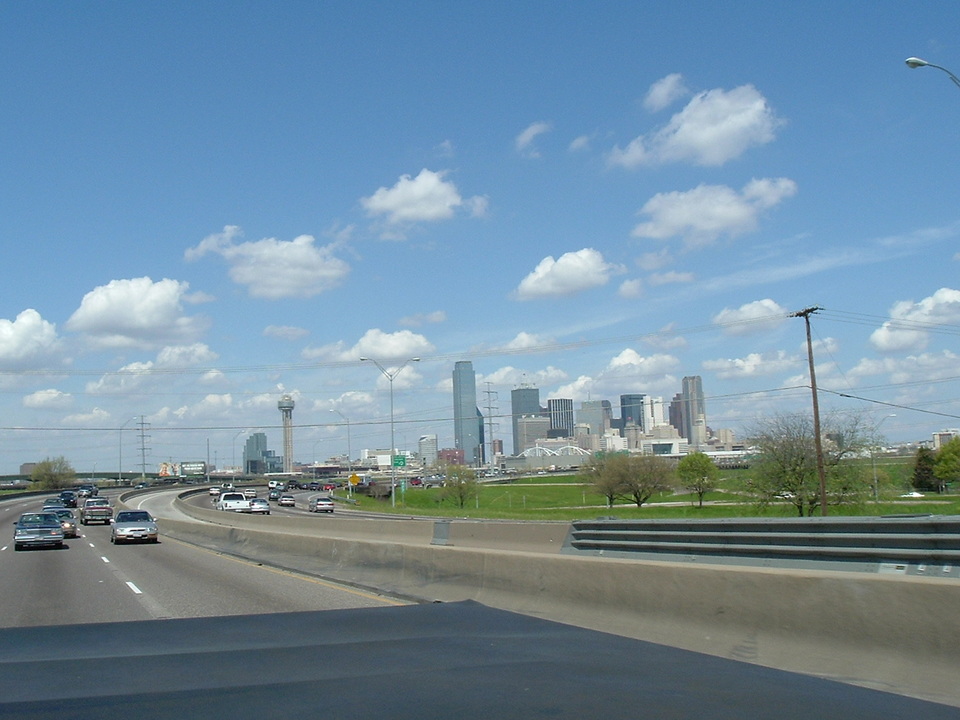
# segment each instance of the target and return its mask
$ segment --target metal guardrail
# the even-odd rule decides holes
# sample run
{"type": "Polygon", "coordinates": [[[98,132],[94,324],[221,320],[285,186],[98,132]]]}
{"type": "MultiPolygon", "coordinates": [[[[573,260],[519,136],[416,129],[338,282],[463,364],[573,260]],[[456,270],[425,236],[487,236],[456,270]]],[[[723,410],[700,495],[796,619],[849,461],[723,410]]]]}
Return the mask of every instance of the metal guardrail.
{"type": "Polygon", "coordinates": [[[849,518],[729,519],[680,521],[670,520],[627,520],[607,519],[573,522],[562,552],[568,554],[583,554],[613,557],[743,565],[845,570],[955,578],[960,580],[960,516],[924,516],[849,518]]]}

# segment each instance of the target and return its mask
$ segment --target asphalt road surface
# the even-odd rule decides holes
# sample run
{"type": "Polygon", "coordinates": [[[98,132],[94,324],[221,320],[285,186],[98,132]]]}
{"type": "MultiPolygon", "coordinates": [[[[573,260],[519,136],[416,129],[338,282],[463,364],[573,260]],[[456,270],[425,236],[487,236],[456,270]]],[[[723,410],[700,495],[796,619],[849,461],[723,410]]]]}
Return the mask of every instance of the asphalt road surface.
{"type": "Polygon", "coordinates": [[[42,498],[0,502],[0,525],[7,528],[0,540],[0,627],[12,627],[219,616],[369,607],[397,604],[395,600],[315,578],[282,571],[199,548],[162,536],[159,544],[127,544],[115,546],[109,542],[110,525],[80,526],[81,538],[66,540],[64,549],[39,548],[14,551],[12,541],[13,524],[21,512],[40,510],[42,498]]]}

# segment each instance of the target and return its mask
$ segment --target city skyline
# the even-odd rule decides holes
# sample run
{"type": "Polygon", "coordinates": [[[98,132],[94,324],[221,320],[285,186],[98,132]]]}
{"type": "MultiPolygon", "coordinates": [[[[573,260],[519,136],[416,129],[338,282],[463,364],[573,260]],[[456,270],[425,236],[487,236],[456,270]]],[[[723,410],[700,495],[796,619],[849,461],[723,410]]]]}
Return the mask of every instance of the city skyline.
{"type": "Polygon", "coordinates": [[[291,452],[297,462],[390,446],[390,385],[362,356],[393,369],[418,356],[394,381],[396,445],[414,451],[421,436],[437,435],[439,449],[454,447],[453,367],[469,360],[484,396],[502,405],[483,432],[485,448],[513,434],[505,399],[518,387],[537,386],[540,399],[581,403],[639,393],[671,403],[686,377],[701,376],[710,425],[745,434],[759,417],[810,410],[805,322],[796,313],[820,306],[810,317],[822,414],[857,412],[892,441],[917,441],[960,424],[960,282],[960,171],[952,129],[960,93],[941,70],[904,64],[912,55],[960,72],[957,2],[864,6],[844,0],[820,8],[746,0],[727,6],[701,0],[656,8],[618,0],[566,5],[491,1],[482,6],[327,2],[231,6],[218,3],[116,4],[94,0],[80,4],[0,3],[0,86],[8,112],[0,116],[0,234],[6,254],[0,279],[0,475],[16,474],[22,464],[62,456],[83,473],[140,470],[142,446],[148,466],[201,460],[235,465],[244,436],[264,432],[272,448],[282,448],[281,396],[295,402],[291,452]]]}

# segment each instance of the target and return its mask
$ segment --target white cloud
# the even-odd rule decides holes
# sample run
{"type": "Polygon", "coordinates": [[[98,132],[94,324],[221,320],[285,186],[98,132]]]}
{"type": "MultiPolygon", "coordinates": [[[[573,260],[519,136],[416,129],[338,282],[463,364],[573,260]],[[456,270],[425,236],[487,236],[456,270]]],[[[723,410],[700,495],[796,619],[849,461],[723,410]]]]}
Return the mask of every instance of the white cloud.
{"type": "Polygon", "coordinates": [[[751,180],[740,193],[726,186],[702,185],[685,192],[676,191],[658,194],[646,202],[639,212],[650,216],[650,220],[635,226],[633,236],[660,240],[678,236],[682,237],[688,247],[702,246],[712,242],[722,235],[733,237],[756,230],[760,213],[797,193],[796,182],[786,178],[751,180]]]}
{"type": "Polygon", "coordinates": [[[554,343],[553,339],[545,336],[526,332],[520,332],[502,348],[509,351],[516,350],[524,350],[537,348],[554,343]]]}
{"type": "Polygon", "coordinates": [[[648,279],[649,284],[653,286],[659,286],[669,284],[693,282],[695,278],[694,274],[689,272],[684,272],[670,271],[663,273],[655,273],[650,275],[648,279]]]}
{"type": "Polygon", "coordinates": [[[536,158],[540,157],[540,153],[533,144],[535,139],[540,135],[550,131],[551,127],[549,123],[543,121],[539,121],[531,124],[518,135],[515,139],[515,147],[518,153],[527,158],[536,158]]]}
{"type": "Polygon", "coordinates": [[[89,426],[106,425],[111,421],[111,417],[109,413],[99,408],[95,408],[88,413],[83,413],[66,416],[63,420],[63,424],[75,426],[89,426]]]}
{"type": "Polygon", "coordinates": [[[72,395],[55,389],[47,389],[34,392],[24,397],[22,403],[24,407],[33,408],[48,408],[61,409],[67,407],[72,404],[73,400],[72,395]]]}
{"type": "Polygon", "coordinates": [[[122,367],[118,371],[105,374],[97,381],[86,384],[86,394],[107,394],[128,392],[141,386],[143,382],[153,371],[154,362],[135,362],[122,367]]]}
{"type": "Polygon", "coordinates": [[[585,248],[579,251],[566,253],[556,260],[551,256],[544,258],[531,273],[522,280],[516,291],[516,299],[527,300],[546,297],[569,295],[606,284],[612,274],[624,272],[624,267],[605,262],[600,252],[591,248],[585,248]]]}
{"type": "Polygon", "coordinates": [[[246,286],[250,297],[272,300],[287,298],[308,298],[337,287],[350,272],[350,265],[333,255],[339,245],[316,246],[314,236],[302,235],[289,242],[268,238],[253,242],[234,242],[243,234],[238,226],[226,226],[222,232],[208,236],[195,247],[187,250],[184,257],[189,261],[196,260],[208,253],[218,254],[228,263],[230,277],[235,283],[246,286]]]}
{"type": "Polygon", "coordinates": [[[459,208],[464,208],[471,216],[480,217],[486,214],[488,199],[482,195],[463,200],[455,184],[444,179],[447,171],[434,172],[425,168],[414,178],[403,174],[392,188],[380,187],[372,196],[359,199],[370,217],[384,217],[389,229],[381,237],[392,239],[402,239],[404,227],[421,222],[436,222],[452,218],[459,208]]]}
{"type": "Polygon", "coordinates": [[[871,334],[870,341],[874,348],[881,352],[917,351],[925,349],[929,341],[929,331],[944,325],[957,325],[960,321],[960,290],[941,288],[932,295],[918,302],[908,300],[897,302],[890,311],[891,318],[871,334]]]}
{"type": "Polygon", "coordinates": [[[790,356],[782,350],[775,353],[752,353],[743,358],[708,360],[701,363],[704,369],[713,372],[721,379],[735,379],[764,376],[779,374],[792,369],[802,362],[795,356],[790,356]]]}
{"type": "Polygon", "coordinates": [[[703,166],[718,166],[738,157],[751,147],[771,142],[775,136],[775,130],[784,122],[776,117],[763,96],[751,85],[744,85],[729,91],[717,89],[699,93],[661,129],[653,133],[637,137],[623,149],[618,146],[611,151],[608,159],[611,164],[631,168],[643,165],[656,165],[675,162],[688,162],[703,166]]]}
{"type": "Polygon", "coordinates": [[[385,364],[392,360],[403,360],[431,353],[435,348],[424,336],[404,329],[390,334],[375,328],[368,330],[353,347],[346,347],[343,341],[317,348],[306,348],[302,354],[304,358],[313,360],[322,359],[345,362],[358,361],[360,357],[367,357],[385,364]]]}
{"type": "Polygon", "coordinates": [[[427,324],[436,324],[445,322],[447,318],[445,311],[439,310],[427,313],[422,313],[404,317],[399,320],[399,325],[410,327],[418,327],[427,324]]]}
{"type": "Polygon", "coordinates": [[[58,365],[64,362],[61,353],[61,343],[57,336],[55,324],[45,321],[35,309],[28,309],[23,311],[12,321],[0,317],[0,368],[9,370],[31,368],[53,361],[58,365]]]}
{"type": "Polygon", "coordinates": [[[631,387],[641,388],[644,392],[654,395],[661,393],[675,392],[674,388],[678,381],[672,373],[680,367],[680,361],[673,355],[661,353],[645,356],[630,348],[626,348],[611,359],[605,368],[592,380],[585,376],[561,389],[579,393],[573,397],[580,400],[586,399],[586,391],[592,392],[593,396],[614,395],[627,391],[631,387]]]}
{"type": "Polygon", "coordinates": [[[754,333],[766,332],[779,326],[787,319],[789,312],[771,299],[764,299],[745,304],[735,309],[726,308],[713,317],[712,322],[721,327],[724,333],[731,335],[744,335],[754,333]]]}
{"type": "Polygon", "coordinates": [[[309,330],[303,328],[291,326],[281,326],[271,325],[264,328],[263,333],[264,337],[271,337],[291,341],[299,339],[309,334],[309,330]]]}
{"type": "Polygon", "coordinates": [[[651,112],[657,112],[667,107],[678,99],[687,95],[689,91],[684,84],[682,75],[678,73],[672,73],[652,84],[644,99],[644,107],[651,112]]]}
{"type": "MultiPolygon", "coordinates": [[[[960,356],[948,350],[944,350],[939,353],[924,353],[898,358],[862,359],[848,374],[853,379],[886,375],[891,384],[910,384],[920,381],[931,381],[955,377],[958,365],[960,365],[960,356]]],[[[932,385],[927,389],[933,389],[932,385]]]]}
{"type": "Polygon", "coordinates": [[[658,349],[668,350],[688,347],[688,342],[683,336],[677,335],[675,329],[677,324],[671,323],[661,329],[657,333],[643,337],[644,343],[658,349]]]}
{"type": "Polygon", "coordinates": [[[571,152],[576,152],[590,149],[592,137],[588,135],[581,135],[576,138],[569,144],[568,149],[571,152]]]}
{"type": "Polygon", "coordinates": [[[157,367],[189,367],[204,364],[209,364],[220,357],[205,344],[200,343],[184,346],[169,346],[162,349],[157,356],[157,367]]]}
{"type": "Polygon", "coordinates": [[[184,315],[182,303],[190,301],[188,294],[189,284],[169,279],[154,282],[148,277],[132,279],[114,280],[87,293],[78,308],[65,324],[69,330],[82,333],[95,345],[101,347],[156,347],[171,343],[191,342],[208,327],[206,318],[184,315]]]}
{"type": "MultiPolygon", "coordinates": [[[[537,371],[529,371],[510,366],[506,366],[487,374],[478,375],[478,385],[488,381],[499,387],[515,387],[529,384],[537,387],[541,387],[558,382],[562,382],[568,378],[568,374],[562,370],[552,366],[547,367],[537,371]]],[[[452,392],[452,381],[446,387],[447,392],[452,392]]]]}
{"type": "Polygon", "coordinates": [[[667,247],[665,247],[658,251],[646,253],[637,258],[636,263],[640,269],[650,272],[658,270],[674,261],[667,247]]]}
{"type": "Polygon", "coordinates": [[[641,279],[630,279],[624,281],[620,286],[618,290],[618,296],[625,299],[634,299],[643,296],[643,284],[641,279]]]}

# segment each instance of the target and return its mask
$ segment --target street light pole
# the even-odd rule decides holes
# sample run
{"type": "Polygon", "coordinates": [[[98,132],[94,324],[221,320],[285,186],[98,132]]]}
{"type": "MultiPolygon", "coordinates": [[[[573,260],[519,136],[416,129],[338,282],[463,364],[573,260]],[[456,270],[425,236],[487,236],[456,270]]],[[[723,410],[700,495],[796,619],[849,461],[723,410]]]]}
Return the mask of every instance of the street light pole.
{"type": "MultiPolygon", "coordinates": [[[[878,501],[878,478],[875,457],[875,449],[873,445],[871,445],[871,456],[873,476],[873,483],[875,504],[878,501]]],[[[874,438],[872,438],[875,442],[877,431],[881,424],[887,419],[892,417],[896,417],[896,414],[888,414],[879,420],[873,428],[874,438]]]]}
{"type": "Polygon", "coordinates": [[[118,484],[122,484],[122,431],[130,421],[134,420],[136,418],[132,417],[126,420],[120,427],[118,430],[118,484]]]}
{"type": "Polygon", "coordinates": [[[909,57],[904,61],[909,68],[914,69],[921,67],[932,67],[940,70],[946,73],[954,84],[960,89],[960,79],[949,70],[946,68],[926,61],[917,57],[909,57]]]}
{"type": "Polygon", "coordinates": [[[391,372],[387,370],[376,360],[372,358],[361,357],[359,361],[364,362],[364,361],[373,362],[381,372],[387,379],[389,384],[390,398],[390,440],[391,444],[390,451],[391,475],[391,504],[393,508],[396,505],[395,500],[397,483],[396,482],[396,467],[394,454],[395,450],[395,433],[393,381],[410,362],[419,362],[421,358],[417,357],[410,358],[406,360],[398,367],[391,372]]]}
{"type": "Polygon", "coordinates": [[[337,413],[346,423],[348,451],[348,471],[347,490],[349,496],[352,489],[350,482],[350,477],[352,477],[352,458],[351,439],[350,420],[340,412],[337,408],[333,408],[329,411],[337,413]]]}

